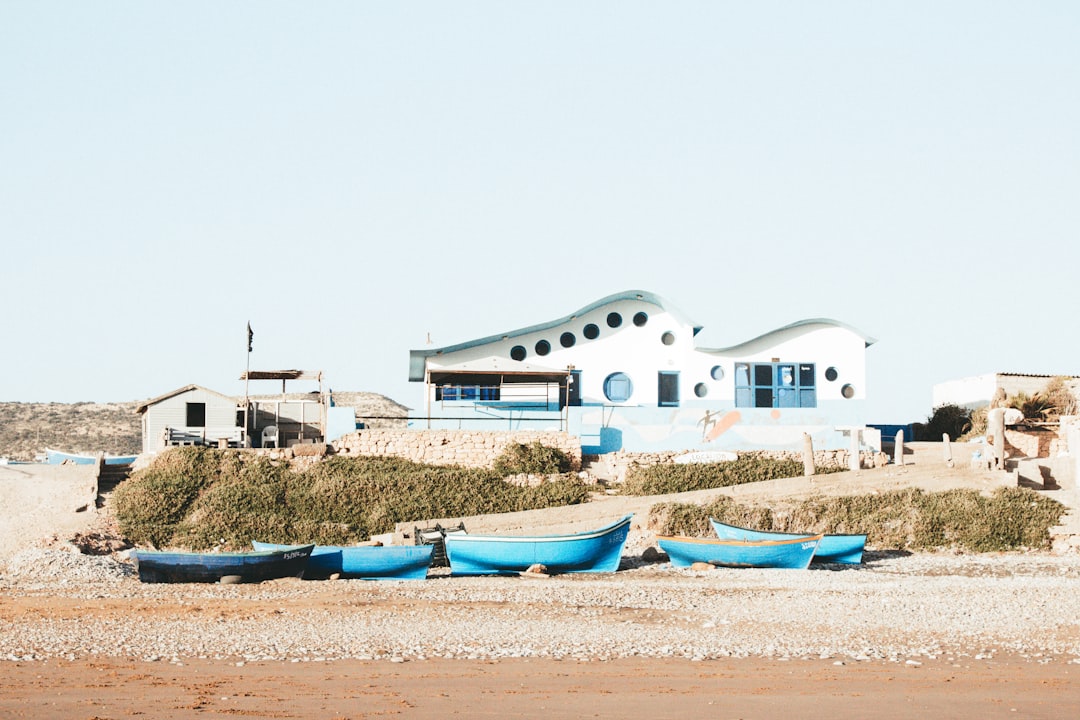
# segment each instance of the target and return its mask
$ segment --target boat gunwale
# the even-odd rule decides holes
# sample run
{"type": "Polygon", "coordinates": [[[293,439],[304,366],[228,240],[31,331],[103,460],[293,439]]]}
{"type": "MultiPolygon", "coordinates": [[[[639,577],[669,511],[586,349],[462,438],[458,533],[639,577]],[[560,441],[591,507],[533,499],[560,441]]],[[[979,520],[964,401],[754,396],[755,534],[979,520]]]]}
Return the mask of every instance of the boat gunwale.
{"type": "Polygon", "coordinates": [[[153,550],[136,548],[131,552],[137,557],[141,556],[150,557],[160,557],[168,555],[189,558],[205,557],[214,558],[263,558],[303,549],[310,547],[314,550],[315,545],[291,545],[280,549],[257,551],[258,550],[229,552],[197,552],[177,550],[153,550]]]}
{"type": "Polygon", "coordinates": [[[657,536],[657,540],[680,542],[689,544],[718,545],[741,547],[755,547],[778,546],[814,541],[820,542],[824,535],[818,534],[802,536],[795,534],[793,538],[773,540],[742,540],[718,538],[701,538],[674,536],[657,536]]]}
{"type": "Polygon", "coordinates": [[[448,533],[443,540],[446,544],[475,541],[480,542],[543,543],[591,540],[613,532],[630,523],[633,516],[632,512],[619,520],[600,529],[571,534],[532,536],[490,535],[492,534],[478,535],[463,533],[448,533]]]}
{"type": "MultiPolygon", "coordinates": [[[[709,521],[713,526],[720,525],[742,531],[765,534],[792,536],[801,536],[800,533],[787,532],[767,530],[758,530],[723,522],[710,517],[709,521]]],[[[828,533],[822,532],[823,536],[843,538],[856,538],[861,537],[867,539],[867,533],[828,533]]]]}

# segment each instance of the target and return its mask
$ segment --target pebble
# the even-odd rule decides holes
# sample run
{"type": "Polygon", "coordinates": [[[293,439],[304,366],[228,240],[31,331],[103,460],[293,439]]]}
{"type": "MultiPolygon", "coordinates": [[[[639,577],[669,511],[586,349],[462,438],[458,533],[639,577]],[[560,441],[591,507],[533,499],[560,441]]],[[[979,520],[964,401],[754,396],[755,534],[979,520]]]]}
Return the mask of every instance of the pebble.
{"type": "Polygon", "coordinates": [[[19,597],[68,599],[68,612],[26,614],[0,632],[0,662],[38,662],[53,658],[124,657],[180,663],[192,658],[228,659],[240,666],[253,661],[326,662],[348,658],[397,663],[432,657],[483,660],[548,658],[589,663],[625,657],[680,658],[698,662],[721,658],[761,658],[904,663],[990,661],[1004,653],[1034,662],[1080,663],[1080,558],[1037,553],[1014,553],[981,555],[869,553],[865,565],[804,570],[713,569],[707,574],[627,557],[618,573],[553,575],[540,584],[516,577],[450,577],[446,569],[435,569],[427,581],[382,582],[281,580],[254,585],[159,585],[139,583],[129,562],[111,556],[87,556],[51,549],[30,549],[12,557],[0,571],[0,602],[19,597]],[[94,607],[118,598],[107,612],[94,607]],[[149,609],[124,613],[124,605],[149,609]]]}

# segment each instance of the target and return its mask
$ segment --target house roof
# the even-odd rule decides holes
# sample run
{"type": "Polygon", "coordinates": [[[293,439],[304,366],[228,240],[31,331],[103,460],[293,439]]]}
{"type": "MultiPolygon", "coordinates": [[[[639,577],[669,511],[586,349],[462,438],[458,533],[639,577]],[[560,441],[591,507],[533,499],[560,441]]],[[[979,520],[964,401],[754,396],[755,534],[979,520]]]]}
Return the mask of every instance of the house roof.
{"type": "Polygon", "coordinates": [[[814,318],[795,322],[758,336],[752,339],[732,346],[721,348],[701,348],[706,352],[729,353],[746,349],[770,339],[777,335],[792,331],[802,330],[809,331],[818,327],[835,327],[845,329],[862,338],[866,348],[877,342],[875,338],[868,336],[855,328],[843,322],[825,318],[814,318]]]}
{"type": "Polygon", "coordinates": [[[196,384],[190,384],[146,401],[135,408],[135,414],[143,414],[149,407],[176,396],[194,390],[200,390],[222,398],[231,402],[237,402],[234,398],[196,384]]]}
{"type": "Polygon", "coordinates": [[[652,304],[675,316],[680,322],[692,326],[695,335],[703,328],[688,319],[683,313],[663,297],[643,290],[628,290],[607,296],[587,305],[568,315],[549,321],[449,346],[410,351],[410,381],[424,380],[425,358],[447,353],[455,352],[550,329],[575,319],[598,308],[620,301],[635,300],[652,304]]]}
{"type": "MultiPolygon", "coordinates": [[[[451,353],[550,329],[596,309],[618,301],[635,300],[653,304],[672,314],[681,322],[692,327],[695,337],[703,327],[691,321],[679,310],[661,296],[643,290],[628,290],[602,298],[569,315],[550,321],[495,335],[491,335],[474,340],[442,347],[410,351],[409,381],[424,381],[426,358],[447,353],[451,353]]],[[[877,341],[847,324],[826,318],[815,318],[798,321],[751,339],[726,348],[701,348],[702,351],[724,353],[747,349],[779,334],[803,329],[807,331],[824,326],[847,329],[863,339],[867,348],[877,341]]]]}
{"type": "Polygon", "coordinates": [[[322,370],[311,371],[291,369],[293,370],[277,370],[269,371],[249,370],[241,374],[240,380],[305,380],[322,381],[322,370]]]}

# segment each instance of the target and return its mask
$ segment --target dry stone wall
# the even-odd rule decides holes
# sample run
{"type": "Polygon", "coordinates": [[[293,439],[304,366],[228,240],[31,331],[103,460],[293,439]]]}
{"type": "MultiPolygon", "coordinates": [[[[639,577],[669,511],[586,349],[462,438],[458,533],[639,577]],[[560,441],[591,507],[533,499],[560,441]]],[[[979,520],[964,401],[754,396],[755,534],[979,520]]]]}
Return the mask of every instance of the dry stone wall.
{"type": "MultiPolygon", "coordinates": [[[[673,463],[678,456],[687,453],[685,451],[636,452],[618,451],[605,456],[611,465],[628,467],[632,465],[647,466],[673,463]]],[[[820,469],[829,468],[840,468],[846,471],[849,467],[849,452],[845,450],[820,450],[814,452],[815,467],[820,469]]],[[[865,468],[880,467],[888,463],[888,456],[882,452],[860,451],[860,467],[865,468]]],[[[754,455],[781,460],[791,460],[801,463],[803,459],[801,451],[755,451],[754,455]]]]}
{"type": "Polygon", "coordinates": [[[1015,426],[1006,428],[1005,433],[1007,455],[1014,457],[1039,458],[1055,457],[1067,448],[1067,443],[1060,438],[1058,433],[1049,428],[1024,428],[1015,426]]]}
{"type": "Polygon", "coordinates": [[[547,447],[559,449],[570,458],[573,471],[580,471],[582,455],[579,438],[564,432],[540,431],[409,430],[370,429],[344,435],[333,442],[334,453],[345,456],[391,456],[434,465],[454,465],[466,467],[491,467],[495,459],[512,443],[528,445],[537,442],[547,447]]]}

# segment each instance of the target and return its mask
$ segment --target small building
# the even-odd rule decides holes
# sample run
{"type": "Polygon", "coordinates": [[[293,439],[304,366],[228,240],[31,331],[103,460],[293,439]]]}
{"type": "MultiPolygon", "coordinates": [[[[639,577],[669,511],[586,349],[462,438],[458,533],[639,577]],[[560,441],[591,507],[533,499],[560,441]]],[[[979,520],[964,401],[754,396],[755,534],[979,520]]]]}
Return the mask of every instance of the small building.
{"type": "Polygon", "coordinates": [[[135,412],[142,415],[142,453],[156,452],[170,446],[199,444],[218,445],[222,439],[233,447],[243,446],[242,407],[236,399],[198,385],[191,384],[147,401],[136,408],[135,412]]]}
{"type": "Polygon", "coordinates": [[[322,389],[322,371],[287,370],[263,371],[248,370],[240,376],[242,381],[272,381],[281,383],[281,394],[263,394],[234,398],[197,385],[190,385],[147,401],[135,409],[142,417],[143,452],[155,452],[172,446],[191,445],[286,448],[298,444],[327,442],[356,429],[355,408],[335,406],[331,394],[322,389]],[[319,389],[309,392],[286,392],[287,381],[315,381],[319,389]]]}
{"type": "Polygon", "coordinates": [[[841,322],[825,319],[803,320],[729,347],[710,348],[698,346],[700,327],[659,295],[633,290],[611,295],[555,320],[445,347],[411,350],[409,380],[424,383],[424,415],[412,424],[434,429],[562,429],[580,437],[584,454],[600,454],[614,451],[800,449],[806,432],[818,449],[850,449],[852,430],[863,428],[866,391],[865,350],[875,341],[841,322]]]}
{"type": "Polygon", "coordinates": [[[1002,391],[1008,398],[1022,393],[1030,397],[1047,389],[1048,384],[1056,377],[1063,377],[1075,396],[1080,385],[1080,377],[1013,373],[989,373],[934,384],[932,391],[932,399],[934,409],[943,405],[955,405],[970,411],[989,406],[994,397],[1002,391]]]}

